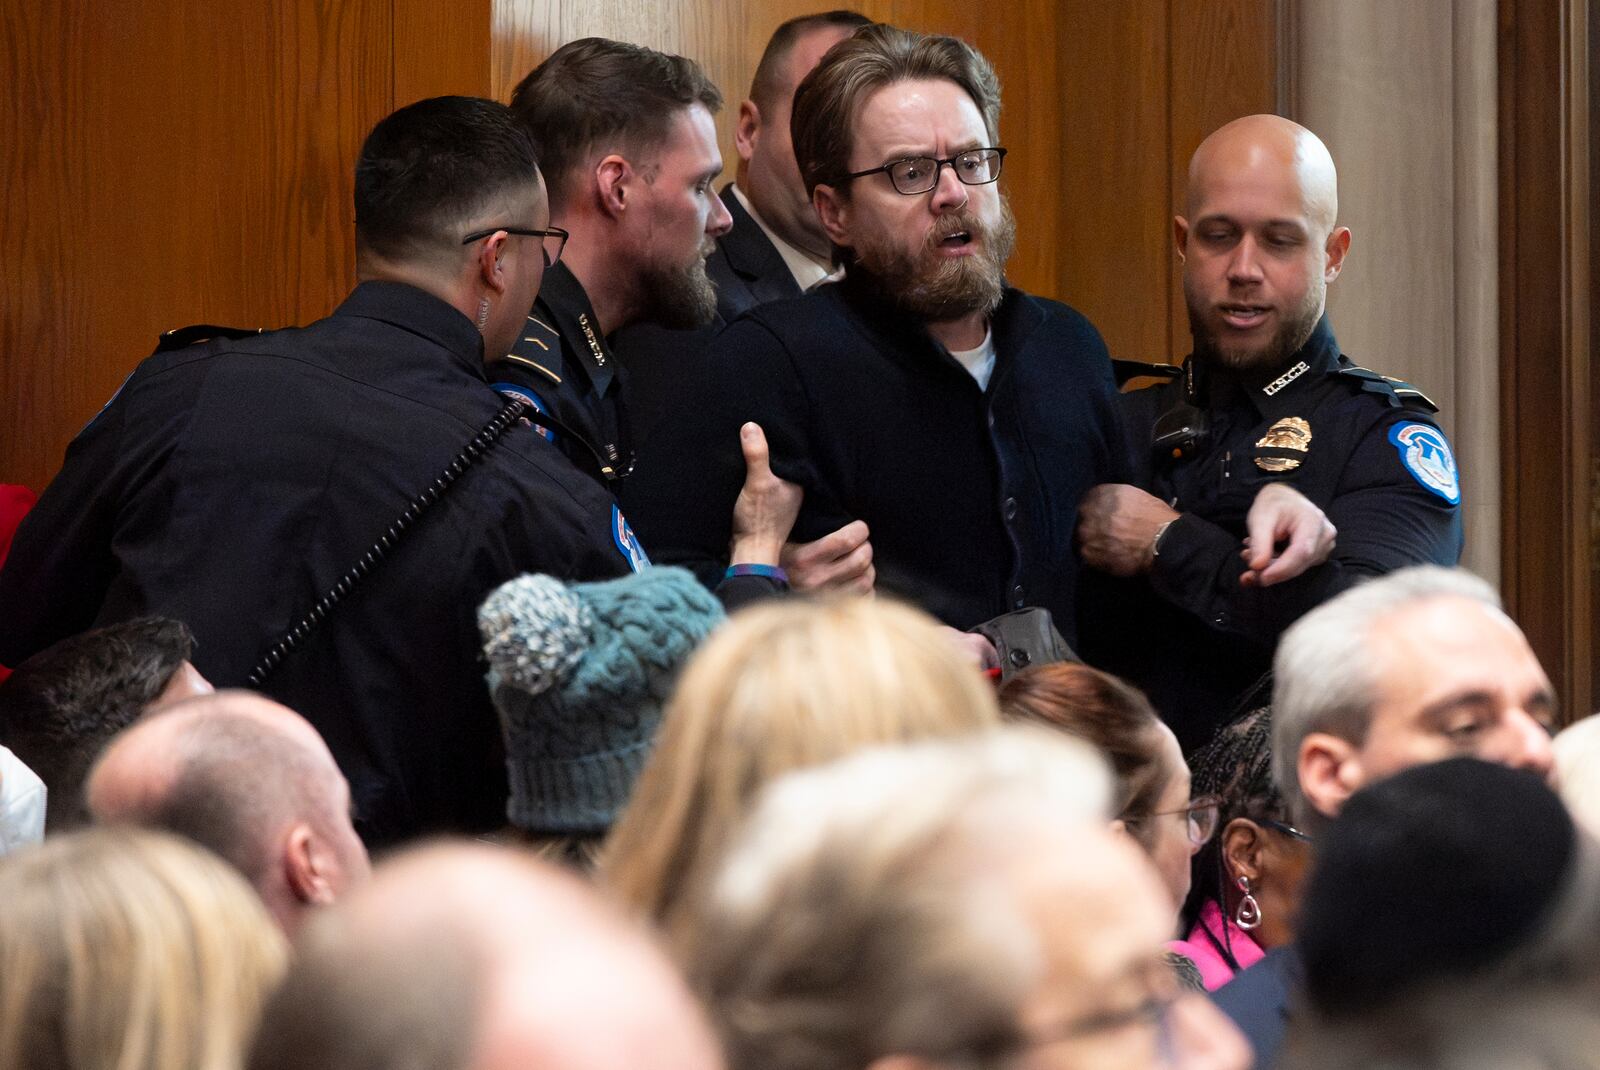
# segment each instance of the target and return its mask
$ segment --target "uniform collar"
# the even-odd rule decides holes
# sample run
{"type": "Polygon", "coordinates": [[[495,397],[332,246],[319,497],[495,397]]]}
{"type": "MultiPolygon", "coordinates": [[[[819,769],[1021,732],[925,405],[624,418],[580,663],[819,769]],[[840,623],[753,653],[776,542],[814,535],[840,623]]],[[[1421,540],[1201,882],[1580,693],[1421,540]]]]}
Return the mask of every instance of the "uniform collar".
{"type": "Polygon", "coordinates": [[[1327,316],[1323,315],[1306,341],[1284,364],[1272,369],[1247,369],[1239,371],[1220,367],[1204,369],[1210,376],[1208,400],[1213,406],[1226,404],[1236,397],[1245,397],[1261,417],[1273,413],[1313,384],[1321,381],[1339,366],[1340,350],[1327,316]]]}
{"type": "MultiPolygon", "coordinates": [[[[609,388],[616,374],[617,362],[608,346],[589,298],[582,284],[564,263],[558,262],[546,270],[534,309],[534,316],[548,315],[548,325],[559,333],[563,341],[561,364],[572,354],[585,371],[597,394],[603,395],[609,388]]],[[[567,374],[564,366],[552,367],[557,377],[567,374]]]]}
{"type": "Polygon", "coordinates": [[[449,351],[459,362],[480,379],[484,374],[483,335],[464,314],[438,297],[408,284],[389,281],[373,280],[360,283],[334,312],[334,316],[354,316],[382,321],[427,339],[449,351]]]}

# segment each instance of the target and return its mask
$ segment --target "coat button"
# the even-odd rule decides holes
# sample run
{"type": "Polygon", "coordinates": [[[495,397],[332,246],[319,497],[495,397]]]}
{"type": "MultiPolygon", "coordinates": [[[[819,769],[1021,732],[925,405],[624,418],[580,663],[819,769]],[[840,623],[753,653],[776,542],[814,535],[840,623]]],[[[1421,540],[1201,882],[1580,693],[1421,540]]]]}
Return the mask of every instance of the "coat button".
{"type": "Polygon", "coordinates": [[[1024,595],[1024,588],[1020,585],[1016,585],[1012,591],[1014,607],[1019,609],[1024,607],[1025,602],[1024,595]]]}
{"type": "Polygon", "coordinates": [[[1012,665],[1017,668],[1025,667],[1029,664],[1031,659],[1029,654],[1026,650],[1020,649],[1016,649],[1010,652],[1009,659],[1012,665]]]}
{"type": "Polygon", "coordinates": [[[1008,497],[1003,504],[1003,515],[1005,520],[1009,522],[1015,519],[1018,511],[1018,503],[1015,497],[1008,497]]]}

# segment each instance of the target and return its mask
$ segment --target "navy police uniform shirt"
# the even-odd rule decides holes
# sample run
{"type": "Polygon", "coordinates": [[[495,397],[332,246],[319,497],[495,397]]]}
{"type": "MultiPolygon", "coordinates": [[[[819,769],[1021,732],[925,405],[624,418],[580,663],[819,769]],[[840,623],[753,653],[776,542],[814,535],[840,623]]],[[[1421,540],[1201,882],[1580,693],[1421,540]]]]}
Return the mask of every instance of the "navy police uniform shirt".
{"type": "MultiPolygon", "coordinates": [[[[154,613],[185,621],[198,637],[193,662],[217,687],[243,687],[256,661],[329,590],[503,407],[483,376],[481,336],[466,316],[428,293],[398,283],[366,282],[330,316],[309,326],[160,353],[142,362],[114,399],[71,443],[62,470],[20,528],[0,579],[0,660],[13,665],[53,642],[95,626],[154,613]]],[[[625,574],[634,548],[608,494],[525,426],[512,426],[397,542],[386,558],[265,682],[263,692],[303,714],[319,729],[351,784],[360,829],[374,843],[437,829],[479,831],[505,825],[506,780],[500,729],[484,680],[475,610],[492,588],[526,571],[585,581],[625,574]]]]}
{"type": "Polygon", "coordinates": [[[522,397],[540,412],[556,419],[563,430],[541,429],[577,466],[604,482],[605,469],[624,474],[632,465],[633,449],[622,397],[624,372],[603,336],[586,291],[564,263],[559,262],[546,270],[537,299],[510,354],[489,364],[487,373],[496,390],[522,397]]]}
{"type": "Polygon", "coordinates": [[[811,541],[859,518],[869,525],[879,590],[915,602],[948,624],[965,629],[1020,606],[1047,607],[1070,640],[1078,569],[1072,545],[1078,503],[1087,488],[1123,475],[1115,386],[1105,346],[1088,320],[1066,306],[1008,288],[991,322],[997,362],[986,390],[917,321],[893,312],[847,279],[799,298],[762,305],[729,325],[712,345],[688,417],[658,427],[622,493],[630,517],[655,561],[685,564],[712,581],[726,561],[730,511],[743,477],[738,428],[751,419],[766,429],[776,474],[801,484],[806,494],[792,539],[811,541]]]}
{"type": "Polygon", "coordinates": [[[1436,407],[1412,387],[1360,368],[1342,355],[1325,317],[1305,344],[1283,367],[1266,372],[1197,367],[1196,400],[1209,418],[1210,434],[1193,454],[1181,460],[1155,456],[1150,435],[1157,419],[1186,398],[1185,379],[1123,395],[1138,484],[1183,513],[1166,531],[1149,576],[1120,582],[1096,573],[1086,584],[1083,654],[1091,663],[1124,676],[1145,689],[1189,752],[1203,744],[1268,668],[1277,638],[1300,615],[1359,580],[1418,563],[1456,564],[1463,548],[1459,477],[1449,444],[1433,417],[1436,407]],[[1247,513],[1263,485],[1288,482],[1323,510],[1337,529],[1337,544],[1329,561],[1293,580],[1267,588],[1241,588],[1238,579],[1245,567],[1240,555],[1247,513]]]}

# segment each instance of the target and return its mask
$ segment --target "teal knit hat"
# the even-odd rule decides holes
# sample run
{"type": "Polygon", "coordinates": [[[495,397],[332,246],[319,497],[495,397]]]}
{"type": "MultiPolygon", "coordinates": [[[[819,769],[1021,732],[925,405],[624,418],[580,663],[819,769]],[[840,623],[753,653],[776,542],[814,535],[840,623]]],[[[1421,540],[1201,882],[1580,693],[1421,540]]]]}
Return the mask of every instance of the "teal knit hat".
{"type": "Polygon", "coordinates": [[[568,585],[546,575],[524,575],[501,586],[485,600],[478,615],[489,666],[488,683],[504,732],[510,788],[507,816],[519,829],[542,834],[593,834],[606,832],[625,802],[650,750],[663,706],[686,659],[725,615],[718,600],[684,568],[652,567],[616,580],[568,585]]]}

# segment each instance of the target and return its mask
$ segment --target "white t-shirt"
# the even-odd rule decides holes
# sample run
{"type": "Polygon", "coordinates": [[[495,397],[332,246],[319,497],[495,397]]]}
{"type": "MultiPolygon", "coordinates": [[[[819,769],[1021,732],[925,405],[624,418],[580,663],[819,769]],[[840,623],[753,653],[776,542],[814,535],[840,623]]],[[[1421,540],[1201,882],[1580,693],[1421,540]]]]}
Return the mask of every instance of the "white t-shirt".
{"type": "Polygon", "coordinates": [[[41,779],[8,749],[0,745],[0,855],[8,854],[24,846],[42,842],[45,824],[46,788],[41,779]]]}
{"type": "Polygon", "coordinates": [[[951,355],[972,375],[982,390],[986,390],[994,369],[996,360],[996,352],[993,340],[992,328],[987,328],[983,341],[976,349],[961,351],[951,351],[951,355]]]}

